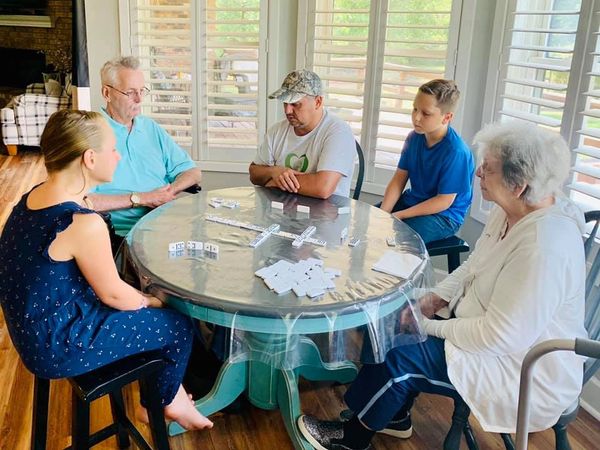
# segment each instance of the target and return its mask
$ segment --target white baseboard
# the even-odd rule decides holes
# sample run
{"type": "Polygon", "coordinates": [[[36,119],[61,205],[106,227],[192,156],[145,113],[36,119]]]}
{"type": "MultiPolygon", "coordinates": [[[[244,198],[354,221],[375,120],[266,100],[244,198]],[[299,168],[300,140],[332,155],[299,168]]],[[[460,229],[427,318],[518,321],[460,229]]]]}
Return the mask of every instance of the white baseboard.
{"type": "Polygon", "coordinates": [[[600,411],[593,407],[587,402],[581,398],[580,403],[581,407],[585,410],[597,420],[600,421],[600,411]]]}
{"type": "Polygon", "coordinates": [[[592,377],[584,387],[583,392],[580,398],[580,403],[583,409],[584,409],[600,422],[600,380],[598,374],[594,377],[592,377]]]}

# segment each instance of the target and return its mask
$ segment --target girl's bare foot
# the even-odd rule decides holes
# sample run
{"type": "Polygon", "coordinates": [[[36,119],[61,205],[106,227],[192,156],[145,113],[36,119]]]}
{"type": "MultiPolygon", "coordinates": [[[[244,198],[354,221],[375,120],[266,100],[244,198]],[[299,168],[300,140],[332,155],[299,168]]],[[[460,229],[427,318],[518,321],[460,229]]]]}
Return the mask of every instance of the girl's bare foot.
{"type": "Polygon", "coordinates": [[[173,401],[165,407],[165,417],[170,420],[174,420],[187,430],[191,430],[209,428],[209,429],[213,427],[213,423],[196,409],[193,400],[187,394],[182,386],[180,386],[173,401]]]}
{"type": "Polygon", "coordinates": [[[148,424],[149,424],[149,418],[147,410],[143,406],[139,405],[136,408],[136,410],[135,415],[137,420],[143,423],[148,424]]]}

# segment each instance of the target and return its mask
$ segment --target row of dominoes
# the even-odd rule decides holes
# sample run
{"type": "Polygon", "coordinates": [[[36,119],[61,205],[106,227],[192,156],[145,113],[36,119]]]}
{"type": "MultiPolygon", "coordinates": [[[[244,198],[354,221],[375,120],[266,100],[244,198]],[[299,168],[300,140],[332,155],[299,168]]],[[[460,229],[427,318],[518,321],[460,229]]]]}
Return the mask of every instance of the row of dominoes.
{"type": "Polygon", "coordinates": [[[239,201],[231,200],[226,200],[222,198],[218,197],[210,198],[209,205],[215,208],[219,208],[222,206],[231,209],[235,208],[240,206],[240,205],[239,201]]]}
{"type": "Polygon", "coordinates": [[[261,232],[265,230],[265,228],[260,226],[248,223],[213,215],[206,215],[205,220],[213,222],[241,228],[250,230],[255,231],[261,232]]]}
{"type": "Polygon", "coordinates": [[[169,252],[182,252],[186,249],[189,250],[200,251],[204,251],[208,253],[212,253],[219,254],[219,247],[218,245],[207,242],[204,243],[199,241],[186,241],[188,242],[180,241],[176,242],[169,243],[168,248],[169,252]]]}
{"type": "Polygon", "coordinates": [[[310,258],[294,264],[284,260],[281,260],[270,266],[265,267],[255,272],[255,275],[261,278],[269,288],[278,294],[282,294],[292,291],[299,297],[307,296],[311,298],[314,298],[324,294],[326,290],[330,290],[336,288],[333,278],[341,275],[340,269],[327,268],[323,268],[323,261],[315,258],[310,258]]]}
{"type": "MultiPolygon", "coordinates": [[[[260,226],[218,216],[214,215],[206,215],[205,220],[213,222],[241,228],[260,232],[264,232],[266,228],[260,226]]],[[[271,233],[276,236],[294,240],[299,237],[299,235],[279,230],[278,231],[271,233]]],[[[304,242],[310,243],[314,245],[321,246],[326,246],[326,241],[309,237],[305,239],[304,238],[304,242]]]]}
{"type": "Polygon", "coordinates": [[[216,252],[206,250],[184,249],[174,251],[169,251],[168,253],[169,259],[174,259],[182,257],[194,258],[203,257],[207,257],[211,259],[219,259],[218,248],[216,252]]]}

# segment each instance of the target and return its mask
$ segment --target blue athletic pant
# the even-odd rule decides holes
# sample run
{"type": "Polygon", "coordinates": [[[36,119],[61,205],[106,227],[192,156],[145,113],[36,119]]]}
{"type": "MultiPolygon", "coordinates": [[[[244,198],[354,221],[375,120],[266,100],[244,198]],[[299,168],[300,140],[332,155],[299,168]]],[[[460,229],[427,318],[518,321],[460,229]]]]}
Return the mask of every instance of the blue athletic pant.
{"type": "Polygon", "coordinates": [[[460,397],[448,378],[444,349],[444,340],[434,337],[429,337],[423,343],[400,346],[393,349],[387,354],[384,362],[379,364],[365,364],[360,370],[356,379],[345,394],[345,401],[348,406],[366,426],[375,431],[384,429],[394,416],[402,410],[409,410],[415,397],[421,392],[443,395],[456,399],[460,397]]]}
{"type": "MultiPolygon", "coordinates": [[[[440,214],[431,214],[433,215],[420,216],[401,220],[419,234],[425,243],[427,243],[452,236],[459,230],[460,224],[447,217],[440,214]]],[[[401,196],[392,209],[392,213],[408,208],[408,205],[405,204],[401,196]]],[[[380,207],[381,203],[374,206],[380,207]]]]}

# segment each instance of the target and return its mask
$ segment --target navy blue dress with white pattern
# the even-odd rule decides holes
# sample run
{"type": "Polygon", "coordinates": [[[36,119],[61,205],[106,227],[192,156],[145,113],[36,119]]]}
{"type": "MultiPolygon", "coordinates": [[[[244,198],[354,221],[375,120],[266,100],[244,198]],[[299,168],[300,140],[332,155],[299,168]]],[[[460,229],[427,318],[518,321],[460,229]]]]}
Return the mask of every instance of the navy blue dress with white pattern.
{"type": "Polygon", "coordinates": [[[164,406],[172,401],[181,383],[191,350],[193,327],[190,319],[173,310],[149,308],[132,311],[120,311],[103,304],[81,272],[74,259],[66,261],[54,261],[47,251],[57,234],[69,227],[75,214],[96,213],[71,201],[38,210],[29,209],[26,204],[29,193],[25,194],[12,212],[0,238],[0,301],[11,338],[26,367],[32,372],[44,378],[59,378],[76,376],[130,355],[151,350],[161,350],[168,364],[159,376],[157,390],[164,406]]]}

